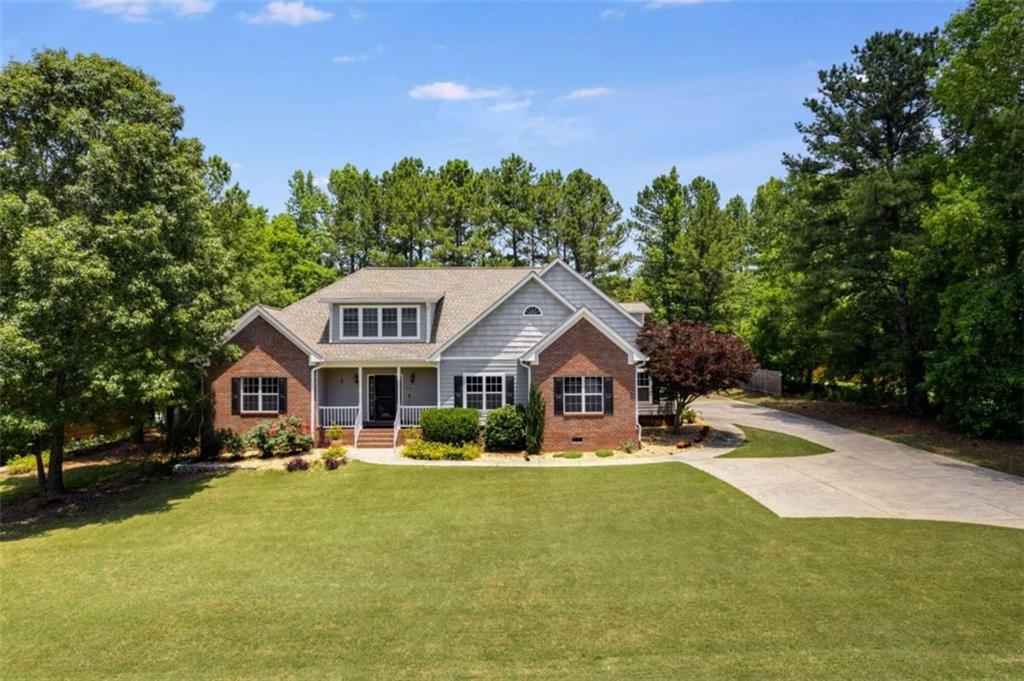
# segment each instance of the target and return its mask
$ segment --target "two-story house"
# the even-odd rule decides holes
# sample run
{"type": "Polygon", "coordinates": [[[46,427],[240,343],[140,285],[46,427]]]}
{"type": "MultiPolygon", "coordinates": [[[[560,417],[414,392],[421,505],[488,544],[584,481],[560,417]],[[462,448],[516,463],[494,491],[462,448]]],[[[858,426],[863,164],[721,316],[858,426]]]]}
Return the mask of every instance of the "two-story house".
{"type": "Polygon", "coordinates": [[[546,401],[545,450],[592,449],[638,442],[641,415],[663,411],[652,399],[652,384],[643,369],[645,357],[634,344],[649,308],[639,303],[618,304],[564,263],[556,261],[543,268],[364,268],[280,310],[258,304],[243,315],[223,340],[239,345],[244,354],[236,362],[213,369],[211,377],[215,427],[243,433],[257,423],[286,412],[303,417],[320,437],[328,426],[345,428],[346,440],[362,446],[395,446],[402,428],[417,427],[424,409],[456,406],[477,408],[483,413],[509,403],[527,404],[529,385],[536,382],[546,401]]]}

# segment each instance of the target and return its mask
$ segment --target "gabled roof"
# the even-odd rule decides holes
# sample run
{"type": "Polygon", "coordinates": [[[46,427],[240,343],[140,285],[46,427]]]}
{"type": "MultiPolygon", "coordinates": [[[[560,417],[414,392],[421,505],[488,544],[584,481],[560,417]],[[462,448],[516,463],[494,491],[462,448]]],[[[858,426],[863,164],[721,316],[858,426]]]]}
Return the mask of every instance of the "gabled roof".
{"type": "Polygon", "coordinates": [[[425,360],[513,288],[538,270],[533,268],[477,267],[368,267],[359,270],[274,313],[278,319],[326,360],[425,360]],[[417,302],[429,297],[432,302],[436,295],[437,301],[429,342],[328,343],[328,300],[409,302],[417,302]]]}
{"type": "Polygon", "coordinates": [[[460,331],[451,337],[430,356],[430,360],[439,360],[443,351],[456,342],[495,310],[504,302],[528,283],[533,282],[538,284],[565,306],[569,311],[576,308],[553,288],[539,277],[535,271],[531,271],[528,275],[489,306],[460,331]]]}
{"type": "Polygon", "coordinates": [[[555,267],[560,267],[569,273],[582,283],[593,292],[619,312],[625,318],[637,326],[642,326],[642,323],[634,317],[618,303],[613,300],[592,282],[571,267],[561,259],[557,259],[543,268],[540,274],[541,277],[555,267]]]}
{"type": "Polygon", "coordinates": [[[221,343],[227,343],[253,321],[257,318],[262,318],[291,342],[309,355],[311,362],[318,362],[324,359],[317,350],[297,335],[284,323],[275,316],[282,311],[269,306],[257,304],[252,307],[237,320],[233,328],[223,335],[221,339],[221,343]]]}
{"type": "Polygon", "coordinates": [[[617,345],[626,353],[630,364],[646,361],[647,357],[632,344],[604,322],[586,307],[582,307],[520,357],[521,361],[529,363],[537,363],[540,353],[580,321],[586,320],[617,345]]]}

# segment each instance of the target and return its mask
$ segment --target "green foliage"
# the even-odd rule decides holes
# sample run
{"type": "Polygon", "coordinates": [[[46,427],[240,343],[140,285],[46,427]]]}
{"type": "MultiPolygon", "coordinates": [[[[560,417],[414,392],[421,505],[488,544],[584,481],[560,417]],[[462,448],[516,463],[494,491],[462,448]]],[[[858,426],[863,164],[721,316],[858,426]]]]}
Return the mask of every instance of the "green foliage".
{"type": "Polygon", "coordinates": [[[536,383],[531,383],[529,393],[527,406],[524,415],[525,447],[528,454],[540,454],[544,435],[546,403],[536,383]]]}
{"type": "Polygon", "coordinates": [[[345,457],[348,451],[346,447],[342,446],[333,446],[321,451],[321,459],[334,458],[339,459],[345,457]]]}
{"type": "Polygon", "coordinates": [[[684,423],[691,424],[695,423],[698,417],[697,412],[691,408],[687,408],[683,410],[682,418],[684,423]]]}
{"type": "Polygon", "coordinates": [[[0,411],[11,416],[3,425],[24,431],[18,438],[40,448],[42,431],[51,452],[48,483],[51,493],[62,493],[63,429],[68,422],[89,422],[118,407],[140,411],[140,405],[188,403],[202,383],[203,368],[238,310],[225,243],[210,220],[207,169],[199,141],[182,136],[182,109],[144,73],[96,55],[70,57],[64,50],[36,52],[28,62],[9,61],[0,73],[0,216],[0,362],[3,366],[0,411]]]}
{"type": "Polygon", "coordinates": [[[602,458],[606,458],[614,456],[615,452],[610,449],[600,449],[595,452],[595,456],[602,458]]]}
{"type": "Polygon", "coordinates": [[[649,301],[656,317],[665,320],[691,319],[717,326],[726,326],[731,316],[729,303],[736,275],[742,267],[741,246],[748,218],[746,206],[740,197],[732,198],[723,209],[719,206],[720,196],[716,185],[705,177],[697,177],[688,185],[683,186],[674,166],[669,173],[655,178],[652,184],[639,192],[629,225],[636,232],[641,252],[640,278],[643,298],[649,301]]]}
{"type": "Polygon", "coordinates": [[[583,454],[579,451],[572,450],[559,453],[553,455],[554,458],[575,459],[582,458],[583,454]]]}
{"type": "Polygon", "coordinates": [[[402,451],[402,455],[410,458],[426,460],[473,460],[479,458],[483,452],[481,446],[474,442],[467,442],[460,445],[424,440],[413,440],[405,445],[402,451]]]}
{"type": "Polygon", "coordinates": [[[427,409],[421,414],[420,422],[424,440],[428,441],[459,445],[469,442],[478,442],[480,433],[479,410],[467,408],[444,408],[442,409],[427,409]]]}
{"type": "Polygon", "coordinates": [[[490,412],[486,419],[484,431],[484,442],[488,451],[518,451],[524,448],[525,436],[525,424],[523,410],[516,405],[505,405],[490,412]]]}
{"type": "Polygon", "coordinates": [[[634,443],[629,441],[624,441],[626,442],[621,443],[619,447],[620,450],[628,454],[633,452],[636,448],[634,443]]]}
{"type": "Polygon", "coordinates": [[[341,426],[331,426],[325,430],[328,440],[332,442],[341,440],[343,438],[344,430],[341,426]]]}
{"type": "Polygon", "coordinates": [[[300,418],[287,415],[273,421],[261,423],[255,426],[247,433],[246,438],[249,444],[260,452],[261,457],[283,457],[300,455],[310,451],[313,443],[312,438],[306,431],[305,425],[300,418]]]}

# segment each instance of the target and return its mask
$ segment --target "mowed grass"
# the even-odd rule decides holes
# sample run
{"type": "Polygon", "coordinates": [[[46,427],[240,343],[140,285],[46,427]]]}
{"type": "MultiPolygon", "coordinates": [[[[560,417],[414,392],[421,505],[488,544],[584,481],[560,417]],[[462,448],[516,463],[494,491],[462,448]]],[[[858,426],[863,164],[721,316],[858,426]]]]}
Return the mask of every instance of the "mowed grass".
{"type": "Polygon", "coordinates": [[[882,679],[1021,678],[1024,668],[1021,639],[1024,533],[1008,529],[945,523],[855,519],[779,519],[734,488],[681,464],[556,469],[384,467],[357,463],[336,471],[238,473],[218,478],[172,481],[115,514],[14,538],[0,546],[3,586],[0,678],[291,679],[615,678],[882,679]]]}
{"type": "Polygon", "coordinates": [[[821,454],[833,451],[829,448],[802,438],[775,431],[746,426],[737,426],[744,432],[745,442],[734,450],[719,458],[759,458],[804,456],[821,454]]]}

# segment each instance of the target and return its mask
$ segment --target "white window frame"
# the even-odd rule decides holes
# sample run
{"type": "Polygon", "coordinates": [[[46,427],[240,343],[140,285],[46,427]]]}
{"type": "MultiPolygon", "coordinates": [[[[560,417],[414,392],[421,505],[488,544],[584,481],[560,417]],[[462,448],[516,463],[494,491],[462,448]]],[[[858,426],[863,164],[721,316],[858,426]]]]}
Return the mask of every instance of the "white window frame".
{"type": "Polygon", "coordinates": [[[637,403],[650,404],[653,402],[653,386],[649,372],[645,370],[638,370],[636,383],[637,403]],[[641,399],[640,392],[643,388],[647,390],[647,399],[641,399]],[[645,379],[646,385],[642,385],[642,378],[645,379]]]}
{"type": "Polygon", "coordinates": [[[604,414],[604,376],[583,376],[575,375],[563,377],[562,408],[564,414],[604,414]],[[572,410],[567,407],[567,402],[566,397],[570,395],[580,397],[580,402],[581,410],[572,410]],[[592,397],[596,395],[600,400],[600,406],[598,410],[591,410],[587,408],[587,397],[592,397]],[[597,378],[600,382],[600,388],[596,393],[593,391],[588,391],[586,386],[588,378],[593,379],[597,378]],[[571,392],[568,389],[568,379],[580,379],[580,390],[571,392]]]}
{"type": "Polygon", "coordinates": [[[462,375],[462,407],[468,407],[468,396],[471,392],[467,389],[469,383],[467,379],[470,377],[481,377],[481,391],[472,391],[472,393],[481,395],[481,407],[478,409],[482,412],[488,412],[506,405],[506,375],[499,373],[471,373],[462,375]],[[497,407],[487,408],[487,394],[494,394],[494,391],[487,391],[487,377],[500,379],[500,392],[501,404],[497,407]]]}
{"type": "Polygon", "coordinates": [[[543,317],[543,310],[537,305],[532,304],[525,307],[523,311],[523,316],[532,317],[543,317]],[[532,314],[528,311],[532,309],[537,309],[537,314],[532,314]]]}
{"type": "Polygon", "coordinates": [[[339,321],[338,338],[342,341],[355,339],[391,342],[405,340],[414,340],[420,338],[421,311],[419,305],[407,305],[397,304],[393,305],[340,305],[338,316],[339,321]],[[397,316],[397,336],[383,336],[383,309],[395,309],[397,316]],[[344,318],[346,310],[358,309],[358,335],[346,335],[344,318]],[[403,335],[403,309],[415,309],[416,332],[412,335],[403,335]],[[376,321],[377,335],[367,335],[363,334],[364,324],[364,314],[367,309],[376,309],[376,321]]]}
{"type": "Polygon", "coordinates": [[[260,376],[241,377],[239,404],[240,412],[248,414],[263,413],[278,413],[280,405],[280,377],[260,376]],[[257,409],[249,409],[245,408],[245,400],[246,396],[256,396],[257,402],[257,409]],[[266,408],[264,404],[264,397],[274,396],[275,404],[273,409],[266,408]],[[247,390],[246,382],[253,380],[257,381],[257,391],[247,390]],[[274,386],[273,390],[266,390],[264,386],[264,381],[274,381],[274,386]]]}

